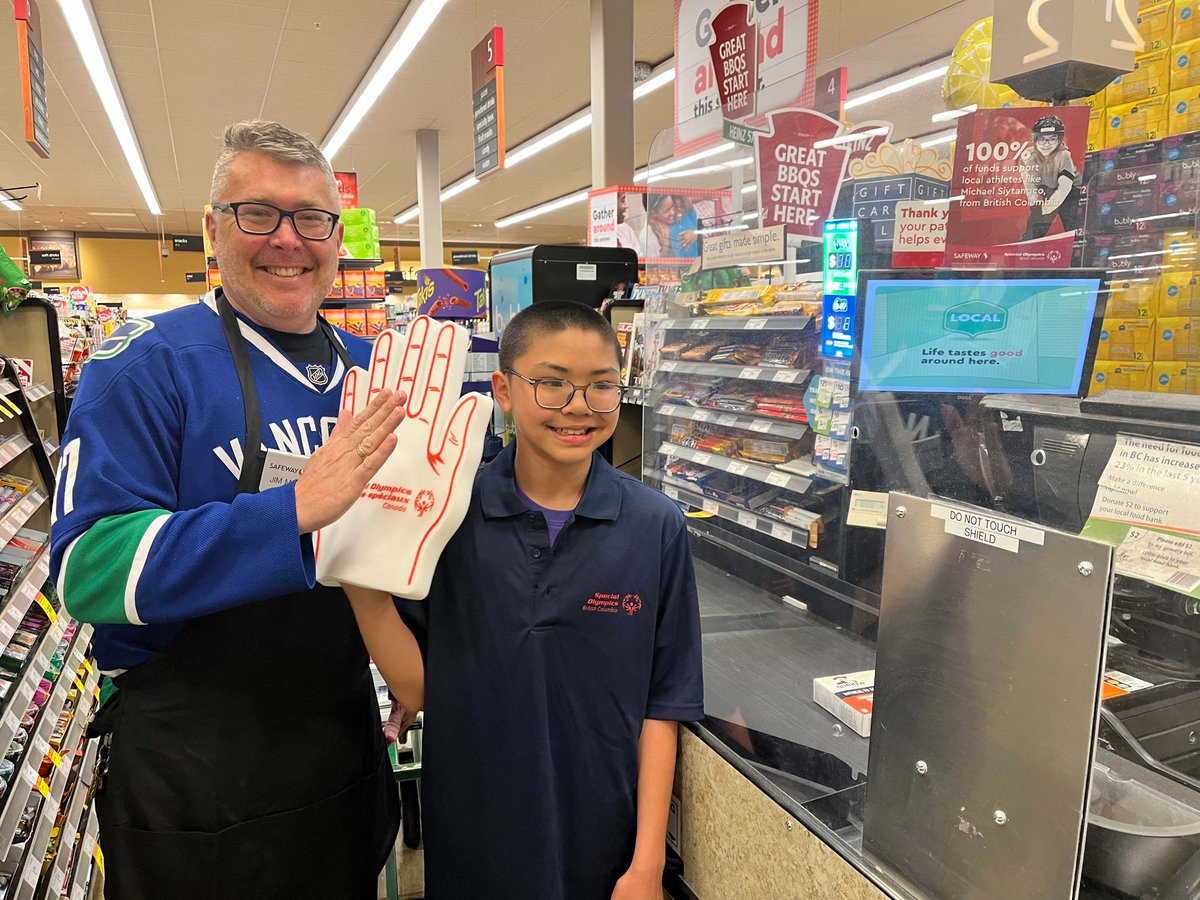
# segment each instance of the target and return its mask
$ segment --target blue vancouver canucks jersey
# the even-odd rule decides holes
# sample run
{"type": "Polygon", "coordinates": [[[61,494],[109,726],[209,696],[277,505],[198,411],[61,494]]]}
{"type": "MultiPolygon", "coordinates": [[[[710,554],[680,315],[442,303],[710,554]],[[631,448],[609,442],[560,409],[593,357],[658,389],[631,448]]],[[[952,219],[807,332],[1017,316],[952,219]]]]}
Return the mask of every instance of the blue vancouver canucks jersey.
{"type": "MultiPolygon", "coordinates": [[[[121,671],[145,661],[174,637],[187,620],[254,601],[310,589],[316,582],[311,536],[298,533],[294,485],[277,486],[256,494],[236,494],[246,438],[244,407],[236,372],[211,292],[202,303],[149,318],[129,320],[86,364],[63,439],[51,539],[52,576],[68,613],[81,620],[95,623],[95,658],[104,672],[121,671]]],[[[335,426],[345,365],[331,352],[329,381],[318,387],[252,324],[239,318],[260,401],[263,447],[306,456],[323,444],[335,426]]],[[[371,346],[358,337],[337,333],[355,361],[366,367],[371,346]]]]}

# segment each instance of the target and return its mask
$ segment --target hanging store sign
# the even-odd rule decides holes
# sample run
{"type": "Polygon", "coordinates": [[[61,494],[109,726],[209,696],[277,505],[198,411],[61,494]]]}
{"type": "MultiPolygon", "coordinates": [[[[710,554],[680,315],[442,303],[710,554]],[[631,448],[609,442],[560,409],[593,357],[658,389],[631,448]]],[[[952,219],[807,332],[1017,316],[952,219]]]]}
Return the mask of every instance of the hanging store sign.
{"type": "MultiPolygon", "coordinates": [[[[675,0],[675,153],[680,154],[719,141],[722,134],[721,66],[714,66],[712,47],[720,42],[716,22],[730,6],[753,26],[757,40],[745,50],[755,58],[755,75],[750,80],[756,96],[754,109],[764,111],[809,105],[813,89],[809,78],[816,64],[818,0],[758,0],[730,3],[713,0],[675,0]]],[[[761,119],[751,119],[751,127],[761,125],[761,119]]]]}
{"type": "Polygon", "coordinates": [[[1067,268],[1071,263],[1076,232],[1083,224],[1082,173],[1090,111],[1083,107],[981,109],[958,120],[944,265],[1014,268],[1067,268]]]}
{"type": "Polygon", "coordinates": [[[471,55],[473,103],[474,165],[475,177],[479,178],[505,167],[505,122],[503,70],[504,62],[503,28],[495,27],[474,48],[471,55]]]}
{"type": "Polygon", "coordinates": [[[14,11],[17,24],[18,64],[20,75],[26,141],[41,158],[49,158],[48,110],[47,106],[44,63],[41,51],[40,17],[34,0],[14,0],[14,11]]]}
{"type": "Polygon", "coordinates": [[[199,252],[204,252],[204,239],[200,236],[189,236],[173,235],[171,240],[172,242],[172,249],[176,251],[199,252]]]}
{"type": "MultiPolygon", "coordinates": [[[[822,236],[822,223],[832,216],[850,152],[857,139],[849,135],[839,135],[841,124],[825,115],[809,110],[783,110],[768,115],[769,133],[758,136],[756,140],[758,171],[758,200],[762,226],[787,225],[789,234],[816,238],[822,236]]],[[[865,134],[861,140],[870,140],[871,136],[865,134]]]]}
{"type": "Polygon", "coordinates": [[[479,265],[479,250],[471,250],[469,251],[451,251],[451,261],[453,266],[466,265],[479,265]]]}
{"type": "Polygon", "coordinates": [[[1118,75],[1134,70],[1135,55],[1145,52],[1147,48],[1137,26],[1138,3],[1128,0],[1109,0],[1105,3],[1089,0],[995,0],[990,78],[994,82],[1007,84],[1027,99],[1061,101],[1089,96],[1102,89],[1118,75]]]}
{"type": "Polygon", "coordinates": [[[60,250],[29,250],[29,263],[32,265],[46,265],[59,266],[62,262],[62,255],[60,250]]]}
{"type": "Polygon", "coordinates": [[[200,272],[189,272],[185,273],[185,283],[206,283],[207,279],[207,271],[202,271],[200,272]]]}
{"type": "Polygon", "coordinates": [[[736,121],[755,114],[757,94],[757,56],[758,34],[750,3],[734,3],[722,10],[713,20],[714,39],[709,50],[717,82],[718,94],[724,119],[736,121]]]}
{"type": "Polygon", "coordinates": [[[359,209],[359,200],[357,178],[356,173],[350,172],[334,172],[341,209],[359,209]]]}

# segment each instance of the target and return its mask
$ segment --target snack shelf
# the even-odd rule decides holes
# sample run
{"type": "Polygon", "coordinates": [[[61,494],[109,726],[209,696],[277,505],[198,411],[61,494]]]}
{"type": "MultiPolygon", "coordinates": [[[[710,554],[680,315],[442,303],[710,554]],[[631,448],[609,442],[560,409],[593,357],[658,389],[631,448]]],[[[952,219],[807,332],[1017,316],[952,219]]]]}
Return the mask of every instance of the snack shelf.
{"type": "Polygon", "coordinates": [[[45,546],[37,559],[33,562],[19,586],[14,583],[14,587],[5,598],[0,615],[0,645],[5,647],[17,629],[34,599],[40,591],[49,574],[50,564],[50,552],[45,546]]]}
{"type": "Polygon", "coordinates": [[[805,315],[799,316],[781,315],[779,316],[741,317],[731,316],[714,316],[694,318],[671,318],[663,320],[661,326],[668,330],[706,330],[723,331],[736,330],[801,331],[811,323],[813,317],[805,315]]]}
{"type": "Polygon", "coordinates": [[[51,440],[47,440],[42,443],[48,458],[58,452],[60,445],[51,440]]]}
{"type": "Polygon", "coordinates": [[[667,373],[689,374],[786,384],[798,384],[806,382],[811,374],[810,370],[761,366],[744,366],[735,364],[719,363],[694,362],[683,360],[664,360],[659,363],[658,372],[667,373]]]}
{"type": "Polygon", "coordinates": [[[31,446],[31,442],[23,435],[18,435],[0,445],[0,467],[7,465],[10,462],[31,446]]]}
{"type": "Polygon", "coordinates": [[[812,480],[801,476],[789,474],[778,469],[758,464],[736,460],[668,442],[664,442],[659,448],[658,452],[672,458],[684,460],[755,480],[802,494],[812,486],[812,480]]]}
{"type": "MultiPolygon", "coordinates": [[[[25,675],[14,689],[12,696],[7,701],[5,714],[0,720],[0,741],[6,751],[19,729],[21,718],[36,690],[36,684],[30,672],[37,668],[43,659],[47,668],[53,649],[47,655],[44,651],[48,642],[52,642],[56,647],[65,627],[65,619],[60,619],[64,624],[63,629],[52,626],[44,638],[32,662],[27,664],[25,675]]],[[[37,677],[39,681],[46,668],[43,668],[37,677]]],[[[13,783],[10,779],[10,790],[13,783]]]]}
{"type": "Polygon", "coordinates": [[[339,257],[338,262],[338,269],[344,271],[365,271],[377,269],[384,264],[382,259],[358,259],[347,257],[339,257]]]}
{"type": "Polygon", "coordinates": [[[6,379],[0,379],[0,396],[7,396],[15,393],[18,389],[18,385],[10,379],[4,378],[6,379]]]}
{"type": "Polygon", "coordinates": [[[81,828],[80,844],[71,879],[69,900],[85,900],[93,868],[93,860],[103,875],[103,856],[98,844],[99,827],[97,817],[89,811],[81,828]]]}
{"type": "Polygon", "coordinates": [[[26,390],[26,396],[29,402],[35,402],[51,395],[54,391],[44,383],[39,383],[26,390]]]}
{"type": "MultiPolygon", "coordinates": [[[[671,499],[684,502],[724,519],[738,524],[774,538],[804,548],[809,547],[810,535],[807,527],[797,527],[743,508],[719,501],[683,488],[664,478],[663,493],[671,499]]],[[[817,513],[810,513],[811,519],[809,526],[821,518],[817,513]]]]}
{"type": "Polygon", "coordinates": [[[659,415],[707,423],[786,438],[797,439],[804,436],[808,429],[806,425],[773,418],[730,413],[704,408],[667,403],[658,406],[657,411],[659,415]]]}
{"type": "MultiPolygon", "coordinates": [[[[8,859],[24,807],[24,798],[37,786],[39,777],[38,769],[49,748],[49,741],[64,706],[73,681],[64,664],[47,700],[42,709],[35,732],[29,737],[26,750],[10,782],[3,811],[0,815],[0,849],[8,859]]],[[[11,708],[5,716],[6,726],[15,716],[18,726],[20,718],[11,708]]],[[[51,636],[56,633],[53,627],[41,645],[46,650],[51,636]]],[[[57,645],[58,637],[54,637],[54,644],[57,645]]],[[[43,651],[39,650],[39,661],[43,651]]]]}
{"type": "MultiPolygon", "coordinates": [[[[24,855],[19,864],[22,873],[15,900],[32,900],[36,892],[49,843],[50,833],[62,806],[81,735],[83,716],[78,708],[73,715],[60,745],[67,751],[62,756],[47,747],[52,763],[46,783],[49,788],[49,796],[45,797],[34,829],[24,846],[24,855]]],[[[59,852],[64,848],[60,833],[59,852]]],[[[65,667],[61,677],[66,677],[69,672],[65,667]]],[[[79,704],[84,702],[82,691],[79,704]]]]}
{"type": "Polygon", "coordinates": [[[16,534],[47,500],[47,495],[38,488],[33,488],[0,519],[0,547],[8,544],[16,534]]]}
{"type": "MultiPolygon", "coordinates": [[[[64,827],[60,835],[56,863],[50,877],[48,897],[60,897],[60,891],[53,889],[55,885],[66,887],[69,879],[74,883],[74,877],[80,866],[75,849],[77,839],[81,840],[84,827],[84,805],[92,785],[93,771],[99,746],[99,740],[88,740],[85,745],[84,755],[79,768],[76,783],[64,820],[64,827]]],[[[86,872],[90,858],[82,867],[86,872]]]]}

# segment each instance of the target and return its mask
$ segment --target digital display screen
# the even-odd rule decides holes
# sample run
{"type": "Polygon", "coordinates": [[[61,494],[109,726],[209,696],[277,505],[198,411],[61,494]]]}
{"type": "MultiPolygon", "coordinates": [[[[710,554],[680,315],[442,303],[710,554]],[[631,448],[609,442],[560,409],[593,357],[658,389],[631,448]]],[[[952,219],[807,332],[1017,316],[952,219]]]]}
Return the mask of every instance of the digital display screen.
{"type": "Polygon", "coordinates": [[[500,336],[509,321],[519,312],[533,303],[532,273],[532,258],[525,258],[499,264],[493,264],[490,268],[490,306],[492,317],[492,329],[500,336]]]}
{"type": "Polygon", "coordinates": [[[868,279],[859,301],[862,306],[861,358],[858,390],[924,393],[1023,393],[1079,396],[1101,285],[1099,276],[1082,278],[995,278],[926,280],[904,279],[868,279]]]}
{"type": "Polygon", "coordinates": [[[853,355],[856,299],[852,296],[825,295],[823,302],[822,338],[821,348],[822,355],[829,358],[850,359],[853,355]]]}
{"type": "Polygon", "coordinates": [[[845,296],[853,296],[857,291],[858,268],[858,231],[859,223],[857,219],[827,221],[823,229],[824,271],[824,293],[845,296]]]}

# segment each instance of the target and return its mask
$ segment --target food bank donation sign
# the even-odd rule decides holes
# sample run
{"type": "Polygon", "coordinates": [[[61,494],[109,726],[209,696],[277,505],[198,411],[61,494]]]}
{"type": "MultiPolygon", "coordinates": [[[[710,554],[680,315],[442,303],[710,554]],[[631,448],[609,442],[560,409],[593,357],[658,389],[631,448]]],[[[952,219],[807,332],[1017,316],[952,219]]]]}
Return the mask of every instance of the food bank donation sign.
{"type": "MultiPolygon", "coordinates": [[[[675,151],[677,155],[719,140],[722,136],[721,89],[724,78],[731,77],[730,88],[749,109],[740,113],[728,112],[730,119],[753,114],[755,110],[764,111],[804,105],[811,90],[811,72],[816,63],[818,0],[754,0],[750,2],[723,3],[718,0],[675,0],[675,151]],[[744,27],[754,30],[758,39],[744,49],[754,61],[746,60],[746,94],[736,89],[741,71],[730,70],[726,76],[723,65],[714,66],[714,55],[719,56],[722,41],[716,20],[724,24],[739,16],[744,27]],[[733,17],[721,18],[732,7],[733,17]]],[[[724,52],[737,55],[736,40],[724,52]]]]}

